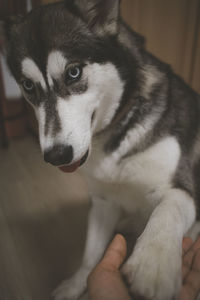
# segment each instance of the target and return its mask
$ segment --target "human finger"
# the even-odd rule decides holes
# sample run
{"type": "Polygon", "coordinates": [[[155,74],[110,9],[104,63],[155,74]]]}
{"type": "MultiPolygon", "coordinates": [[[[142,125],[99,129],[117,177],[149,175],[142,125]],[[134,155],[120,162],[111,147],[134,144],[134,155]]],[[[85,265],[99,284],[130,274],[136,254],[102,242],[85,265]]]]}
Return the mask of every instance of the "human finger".
{"type": "Polygon", "coordinates": [[[183,258],[182,271],[183,281],[185,278],[188,274],[189,273],[192,266],[193,260],[198,249],[200,249],[200,236],[195,242],[195,243],[189,238],[184,238],[183,243],[183,258]]]}
{"type": "Polygon", "coordinates": [[[200,291],[200,249],[197,249],[195,256],[194,254],[192,265],[190,271],[184,280],[184,282],[180,298],[180,300],[187,300],[196,299],[200,291]]]}
{"type": "Polygon", "coordinates": [[[183,240],[182,244],[183,254],[184,256],[186,253],[191,247],[193,243],[192,239],[188,237],[185,237],[183,240]]]}
{"type": "Polygon", "coordinates": [[[182,267],[182,280],[184,281],[187,276],[191,270],[192,266],[192,263],[195,255],[195,251],[191,248],[184,254],[183,258],[182,267]]]}
{"type": "Polygon", "coordinates": [[[122,235],[117,235],[112,242],[105,253],[104,257],[91,273],[88,278],[88,292],[90,300],[103,300],[101,299],[108,300],[131,300],[128,290],[124,282],[119,269],[124,260],[126,256],[126,242],[122,235]]]}
{"type": "Polygon", "coordinates": [[[113,271],[118,270],[122,264],[126,257],[127,249],[126,241],[125,240],[123,236],[119,234],[117,234],[111,243],[106,252],[103,258],[100,263],[103,268],[113,271]]]}
{"type": "Polygon", "coordinates": [[[193,244],[191,248],[195,251],[199,249],[200,249],[200,235],[195,242],[193,244]]]}

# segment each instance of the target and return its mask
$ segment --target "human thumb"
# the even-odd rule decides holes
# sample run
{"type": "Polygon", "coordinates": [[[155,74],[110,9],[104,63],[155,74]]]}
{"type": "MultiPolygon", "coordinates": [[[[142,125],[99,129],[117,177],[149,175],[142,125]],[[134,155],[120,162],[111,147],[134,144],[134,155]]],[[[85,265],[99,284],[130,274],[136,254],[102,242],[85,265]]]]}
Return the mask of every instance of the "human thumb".
{"type": "Polygon", "coordinates": [[[100,263],[101,267],[111,271],[115,271],[118,270],[124,261],[126,257],[127,251],[127,245],[125,240],[123,236],[119,234],[117,234],[106,251],[104,256],[101,262],[100,263]]]}

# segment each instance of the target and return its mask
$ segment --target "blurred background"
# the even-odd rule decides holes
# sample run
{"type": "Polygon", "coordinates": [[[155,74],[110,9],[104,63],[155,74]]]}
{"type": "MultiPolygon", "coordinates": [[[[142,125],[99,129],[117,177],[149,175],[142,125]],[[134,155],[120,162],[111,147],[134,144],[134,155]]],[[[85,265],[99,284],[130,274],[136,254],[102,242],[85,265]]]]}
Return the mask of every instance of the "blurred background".
{"type": "MultiPolygon", "coordinates": [[[[0,300],[43,300],[50,299],[49,295],[59,282],[73,273],[80,263],[85,239],[86,222],[89,206],[87,188],[83,179],[78,173],[70,175],[63,174],[55,168],[44,163],[39,149],[37,137],[37,124],[32,110],[22,97],[20,91],[15,82],[9,74],[3,55],[0,55],[0,300]]],[[[185,79],[196,91],[200,92],[200,0],[122,0],[122,14],[124,18],[132,28],[146,37],[147,41],[147,48],[154,54],[171,65],[175,71],[185,79]]],[[[34,7],[57,1],[39,0],[0,0],[0,19],[8,15],[23,14],[30,10],[34,7]]],[[[0,40],[0,48],[4,47],[0,40]]]]}

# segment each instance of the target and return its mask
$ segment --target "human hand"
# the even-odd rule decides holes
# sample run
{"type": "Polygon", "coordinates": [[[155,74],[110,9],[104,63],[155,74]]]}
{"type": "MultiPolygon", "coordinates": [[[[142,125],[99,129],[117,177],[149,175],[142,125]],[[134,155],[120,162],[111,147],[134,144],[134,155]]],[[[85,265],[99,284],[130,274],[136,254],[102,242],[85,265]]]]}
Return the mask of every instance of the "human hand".
{"type": "MultiPolygon", "coordinates": [[[[119,270],[126,257],[126,242],[122,235],[117,235],[109,247],[104,256],[102,260],[93,271],[90,275],[88,279],[88,283],[89,297],[90,300],[131,300],[128,290],[124,282],[121,274],[119,270]]],[[[195,243],[189,238],[184,238],[183,243],[183,260],[182,267],[183,279],[183,283],[180,294],[179,300],[193,300],[197,299],[198,294],[200,291],[200,236],[195,243]]],[[[144,298],[140,298],[141,300],[145,300],[144,298]]]]}
{"type": "Polygon", "coordinates": [[[127,248],[125,238],[121,235],[116,235],[114,239],[107,250],[102,260],[92,272],[88,278],[88,283],[89,299],[94,300],[131,300],[128,290],[123,280],[119,269],[126,257],[127,248]]]}
{"type": "Polygon", "coordinates": [[[195,300],[200,292],[200,236],[195,243],[189,238],[184,238],[183,243],[183,250],[182,275],[183,283],[182,288],[180,294],[179,300],[195,300]]]}

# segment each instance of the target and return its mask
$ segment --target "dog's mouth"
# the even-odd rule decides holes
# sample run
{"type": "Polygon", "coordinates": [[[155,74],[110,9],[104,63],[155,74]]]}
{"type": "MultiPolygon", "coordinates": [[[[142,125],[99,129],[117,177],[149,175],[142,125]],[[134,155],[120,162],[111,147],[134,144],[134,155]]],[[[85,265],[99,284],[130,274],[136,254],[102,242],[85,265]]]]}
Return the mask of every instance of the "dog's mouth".
{"type": "Polygon", "coordinates": [[[78,161],[70,165],[62,166],[58,168],[63,172],[68,173],[70,173],[75,172],[77,169],[85,163],[87,159],[89,154],[89,149],[82,158],[78,161]]]}

